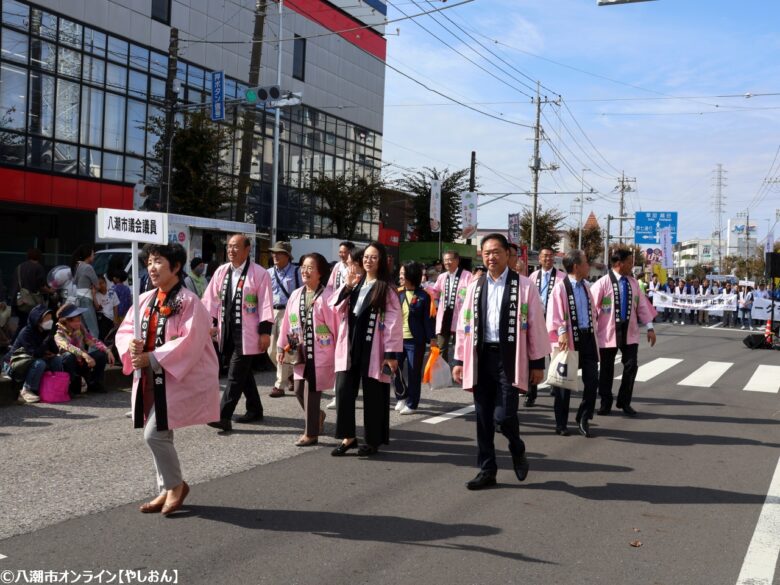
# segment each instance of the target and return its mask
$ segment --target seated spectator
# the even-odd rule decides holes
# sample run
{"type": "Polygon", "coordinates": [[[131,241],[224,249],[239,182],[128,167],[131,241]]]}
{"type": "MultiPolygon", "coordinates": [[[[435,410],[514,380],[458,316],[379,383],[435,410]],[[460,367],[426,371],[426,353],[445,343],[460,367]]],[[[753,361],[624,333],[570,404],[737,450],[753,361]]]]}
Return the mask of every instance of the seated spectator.
{"type": "Polygon", "coordinates": [[[114,290],[108,290],[107,282],[105,276],[98,276],[98,285],[94,300],[95,307],[97,314],[99,334],[99,339],[104,342],[111,331],[119,322],[118,315],[118,310],[119,300],[114,290]]]}
{"type": "Polygon", "coordinates": [[[11,378],[18,382],[23,382],[21,397],[26,403],[34,403],[39,402],[39,390],[43,374],[47,371],[62,371],[63,365],[53,338],[53,312],[45,305],[37,305],[30,311],[26,326],[20,331],[4,361],[4,369],[11,378]]]}
{"type": "Polygon", "coordinates": [[[55,342],[62,356],[63,369],[71,375],[71,385],[70,390],[72,395],[80,393],[80,386],[82,377],[87,383],[87,391],[94,392],[106,392],[103,383],[103,376],[106,363],[114,365],[114,357],[102,342],[95,338],[87,331],[80,317],[86,310],[69,303],[62,306],[57,312],[57,330],[55,336],[55,342]]]}

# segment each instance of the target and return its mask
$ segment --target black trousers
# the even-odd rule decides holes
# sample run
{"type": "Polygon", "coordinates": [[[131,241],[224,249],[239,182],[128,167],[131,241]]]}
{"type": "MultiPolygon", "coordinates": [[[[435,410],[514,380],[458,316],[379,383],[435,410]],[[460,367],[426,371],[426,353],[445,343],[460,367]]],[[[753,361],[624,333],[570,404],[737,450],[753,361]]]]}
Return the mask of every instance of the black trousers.
{"type": "Polygon", "coordinates": [[[389,443],[390,397],[390,384],[381,382],[366,375],[360,375],[360,365],[355,365],[347,371],[337,372],[335,386],[337,409],[336,438],[341,439],[355,438],[356,434],[356,428],[355,405],[359,387],[362,382],[363,394],[364,439],[366,444],[375,447],[389,443]]]}
{"type": "MultiPolygon", "coordinates": [[[[623,342],[612,348],[600,348],[599,396],[603,407],[610,408],[613,401],[612,387],[614,375],[614,361],[619,349],[623,366],[623,373],[617,399],[618,406],[629,406],[632,398],[634,382],[638,371],[638,344],[627,344],[623,342]]],[[[621,340],[625,340],[624,334],[621,340]]]]}
{"type": "MultiPolygon", "coordinates": [[[[583,331],[581,334],[580,347],[578,354],[579,362],[579,367],[582,371],[582,375],[584,387],[582,400],[579,406],[576,418],[577,423],[585,416],[585,420],[592,419],[594,414],[597,394],[599,386],[599,368],[597,343],[594,334],[583,331]]],[[[556,428],[566,428],[568,423],[571,390],[554,387],[554,407],[556,428]]]]}
{"type": "Polygon", "coordinates": [[[499,349],[484,347],[479,356],[478,373],[478,381],[473,391],[477,425],[478,465],[482,471],[492,474],[497,472],[494,440],[496,425],[509,442],[509,450],[514,455],[522,455],[525,451],[525,445],[519,434],[519,421],[517,412],[519,404],[519,390],[513,387],[505,372],[499,349]]]}
{"type": "Polygon", "coordinates": [[[220,419],[226,419],[231,418],[237,407],[243,393],[246,397],[246,412],[251,415],[263,415],[263,408],[252,369],[253,355],[241,355],[236,351],[231,334],[224,343],[223,354],[225,358],[229,357],[227,386],[222,396],[220,419]]]}

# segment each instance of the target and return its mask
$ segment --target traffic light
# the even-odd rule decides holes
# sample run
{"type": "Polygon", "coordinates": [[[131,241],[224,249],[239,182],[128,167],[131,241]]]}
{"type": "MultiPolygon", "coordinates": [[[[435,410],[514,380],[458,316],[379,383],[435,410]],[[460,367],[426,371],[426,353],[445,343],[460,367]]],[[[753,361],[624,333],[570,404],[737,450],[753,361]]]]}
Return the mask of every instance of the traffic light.
{"type": "Polygon", "coordinates": [[[245,100],[249,103],[265,102],[269,100],[278,100],[281,96],[281,92],[280,87],[276,85],[270,86],[263,86],[250,88],[245,91],[245,100]]]}

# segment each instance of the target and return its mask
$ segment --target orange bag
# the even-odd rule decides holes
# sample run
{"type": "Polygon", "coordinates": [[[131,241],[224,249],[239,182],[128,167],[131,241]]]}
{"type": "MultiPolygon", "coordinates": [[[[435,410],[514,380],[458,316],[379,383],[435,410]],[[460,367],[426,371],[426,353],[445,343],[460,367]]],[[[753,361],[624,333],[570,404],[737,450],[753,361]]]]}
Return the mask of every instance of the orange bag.
{"type": "Polygon", "coordinates": [[[438,347],[432,347],[430,350],[430,356],[428,360],[424,369],[422,383],[430,383],[431,379],[431,373],[433,365],[436,361],[440,355],[440,351],[438,347]]]}

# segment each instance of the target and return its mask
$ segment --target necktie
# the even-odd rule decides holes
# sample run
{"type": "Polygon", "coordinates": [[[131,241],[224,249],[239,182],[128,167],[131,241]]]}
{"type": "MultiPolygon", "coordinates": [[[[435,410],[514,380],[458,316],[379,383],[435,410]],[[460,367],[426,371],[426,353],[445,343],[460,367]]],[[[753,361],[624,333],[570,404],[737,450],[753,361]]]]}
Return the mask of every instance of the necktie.
{"type": "Polygon", "coordinates": [[[549,283],[550,273],[548,272],[543,274],[542,296],[545,296],[549,283]]]}
{"type": "Polygon", "coordinates": [[[620,280],[621,288],[620,297],[621,304],[620,308],[621,320],[625,320],[627,315],[628,301],[628,283],[627,279],[624,275],[620,280]]]}

